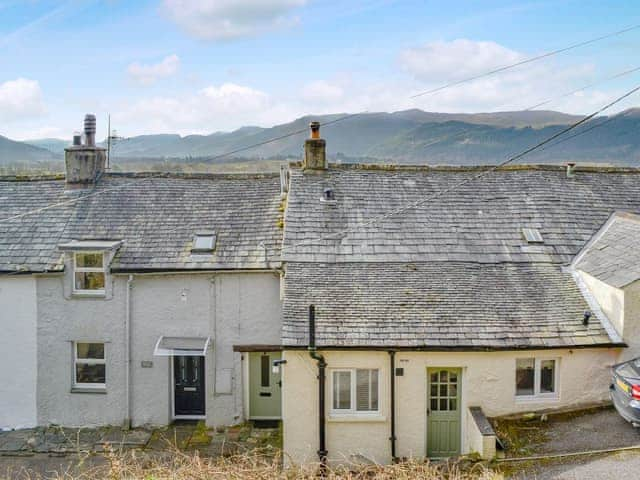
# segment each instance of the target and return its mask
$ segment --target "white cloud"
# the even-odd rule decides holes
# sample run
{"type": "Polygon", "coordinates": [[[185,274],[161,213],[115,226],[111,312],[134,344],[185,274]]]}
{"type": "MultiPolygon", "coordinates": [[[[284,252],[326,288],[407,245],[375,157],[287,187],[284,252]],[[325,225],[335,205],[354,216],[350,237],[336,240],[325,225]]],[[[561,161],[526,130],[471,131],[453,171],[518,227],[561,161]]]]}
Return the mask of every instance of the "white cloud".
{"type": "Polygon", "coordinates": [[[131,78],[138,83],[142,85],[150,85],[156,82],[158,79],[174,75],[177,71],[180,64],[180,60],[178,56],[174,54],[164,58],[160,63],[144,65],[136,62],[129,65],[127,71],[131,78]]]}
{"type": "Polygon", "coordinates": [[[41,115],[45,112],[45,108],[42,96],[42,92],[38,81],[23,78],[13,79],[0,84],[0,120],[7,123],[26,119],[41,115]]]}
{"type": "Polygon", "coordinates": [[[319,103],[328,103],[335,102],[342,99],[344,95],[344,91],[343,87],[337,84],[328,82],[324,80],[319,80],[310,83],[303,88],[302,97],[307,101],[319,103]]]}
{"type": "Polygon", "coordinates": [[[270,97],[262,91],[232,83],[225,83],[219,86],[209,86],[194,93],[178,96],[160,96],[141,99],[125,108],[114,117],[123,127],[137,134],[142,131],[146,133],[175,132],[184,134],[195,133],[209,133],[220,130],[231,130],[247,124],[253,125],[261,123],[272,116],[273,111],[277,111],[270,97]]]}
{"type": "Polygon", "coordinates": [[[249,36],[293,23],[297,20],[292,14],[293,10],[306,4],[306,0],[164,0],[164,10],[169,18],[182,28],[195,37],[208,40],[226,40],[249,36]]]}
{"type": "Polygon", "coordinates": [[[428,43],[422,46],[407,49],[400,53],[400,63],[404,69],[418,79],[426,81],[451,81],[479,74],[510,64],[520,61],[526,58],[521,53],[511,50],[494,42],[480,41],[474,41],[466,39],[458,39],[450,42],[441,41],[428,43]]]}

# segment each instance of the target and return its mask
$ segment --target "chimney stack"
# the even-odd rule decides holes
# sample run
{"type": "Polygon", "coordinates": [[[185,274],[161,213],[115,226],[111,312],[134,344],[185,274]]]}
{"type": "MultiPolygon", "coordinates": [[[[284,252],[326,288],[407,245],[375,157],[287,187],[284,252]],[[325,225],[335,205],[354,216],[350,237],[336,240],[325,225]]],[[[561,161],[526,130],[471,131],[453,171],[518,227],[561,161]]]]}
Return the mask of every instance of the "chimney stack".
{"type": "Polygon", "coordinates": [[[98,180],[100,175],[104,172],[106,157],[106,149],[96,146],[95,140],[96,130],[96,117],[92,114],[86,114],[84,121],[84,143],[82,143],[82,138],[79,133],[74,133],[73,138],[73,143],[65,149],[66,184],[68,188],[86,188],[95,184],[98,180]]]}
{"type": "Polygon", "coordinates": [[[326,141],[320,138],[320,122],[315,121],[310,123],[310,128],[311,134],[310,138],[305,141],[304,152],[304,158],[303,165],[304,169],[322,170],[327,169],[326,152],[326,141]]]}

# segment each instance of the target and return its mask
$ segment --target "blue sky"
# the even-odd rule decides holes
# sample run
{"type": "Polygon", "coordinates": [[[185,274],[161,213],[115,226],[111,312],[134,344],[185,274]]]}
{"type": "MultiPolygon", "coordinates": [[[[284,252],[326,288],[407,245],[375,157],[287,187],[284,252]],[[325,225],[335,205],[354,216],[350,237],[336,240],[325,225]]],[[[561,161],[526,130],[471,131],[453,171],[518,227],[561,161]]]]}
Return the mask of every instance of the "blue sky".
{"type": "MultiPolygon", "coordinates": [[[[69,138],[81,125],[84,112],[97,113],[101,136],[105,134],[107,113],[119,134],[127,136],[151,133],[208,133],[251,125],[267,126],[288,121],[305,114],[353,111],[391,111],[415,107],[433,111],[491,111],[524,109],[539,102],[640,65],[640,29],[545,60],[435,94],[410,100],[412,94],[554,49],[640,23],[640,4],[636,1],[542,1],[538,2],[397,0],[186,0],[126,1],[71,0],[67,2],[0,0],[0,134],[19,139],[45,137],[69,138]]],[[[545,108],[586,114],[640,82],[639,72],[550,103],[545,108]]],[[[619,109],[640,104],[640,96],[621,105],[619,109]]]]}

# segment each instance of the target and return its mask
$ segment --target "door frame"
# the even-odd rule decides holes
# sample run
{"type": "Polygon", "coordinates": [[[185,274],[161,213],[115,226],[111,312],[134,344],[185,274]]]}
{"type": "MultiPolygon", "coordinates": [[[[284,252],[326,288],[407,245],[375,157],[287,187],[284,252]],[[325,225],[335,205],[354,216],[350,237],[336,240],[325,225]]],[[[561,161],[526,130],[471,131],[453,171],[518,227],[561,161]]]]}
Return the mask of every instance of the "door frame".
{"type": "MultiPolygon", "coordinates": [[[[174,371],[175,356],[174,355],[168,357],[170,365],[170,402],[171,414],[170,418],[173,420],[206,420],[207,406],[207,397],[206,390],[207,386],[206,373],[206,363],[204,366],[205,373],[203,377],[204,389],[203,396],[204,394],[204,409],[205,413],[202,415],[175,415],[175,369],[174,371]]],[[[206,356],[202,356],[203,362],[206,362],[206,356]]]]}
{"type": "MultiPolygon", "coordinates": [[[[257,350],[253,351],[243,352],[243,358],[247,361],[244,361],[243,370],[244,382],[243,380],[244,388],[243,396],[244,398],[244,406],[245,418],[248,420],[282,420],[282,407],[284,397],[281,393],[280,406],[280,416],[251,416],[250,404],[251,392],[250,362],[252,353],[280,353],[282,358],[282,350],[257,350]]],[[[283,369],[281,364],[280,369],[280,381],[283,381],[283,369]]]]}
{"type": "Polygon", "coordinates": [[[429,444],[428,440],[429,416],[426,412],[430,407],[430,383],[429,370],[434,369],[443,369],[458,370],[459,374],[459,379],[458,391],[459,397],[458,408],[460,428],[459,431],[460,436],[459,449],[459,455],[463,455],[466,450],[466,441],[465,437],[466,431],[465,423],[463,416],[463,412],[465,409],[465,387],[466,383],[465,375],[466,367],[460,366],[434,365],[427,365],[424,372],[425,378],[425,426],[424,435],[425,443],[425,458],[429,458],[438,459],[447,457],[428,457],[429,444]]]}

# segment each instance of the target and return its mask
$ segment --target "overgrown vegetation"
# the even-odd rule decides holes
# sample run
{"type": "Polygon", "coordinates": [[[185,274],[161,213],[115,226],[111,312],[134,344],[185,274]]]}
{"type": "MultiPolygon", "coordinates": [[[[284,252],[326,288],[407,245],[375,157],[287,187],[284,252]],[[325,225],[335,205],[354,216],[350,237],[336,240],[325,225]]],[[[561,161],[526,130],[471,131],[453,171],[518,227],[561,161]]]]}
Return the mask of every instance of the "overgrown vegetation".
{"type": "MultiPolygon", "coordinates": [[[[50,477],[62,480],[125,479],[138,480],[197,480],[238,479],[265,480],[269,479],[298,480],[314,480],[319,478],[318,465],[312,465],[304,467],[294,466],[286,469],[282,469],[279,455],[273,457],[273,451],[264,452],[256,450],[248,454],[215,458],[203,458],[196,453],[177,451],[153,455],[143,452],[132,450],[124,453],[107,452],[106,457],[108,461],[106,466],[88,470],[77,476],[61,475],[50,477]]],[[[402,463],[385,466],[374,465],[360,466],[345,466],[333,469],[328,469],[324,478],[331,480],[389,480],[393,479],[456,480],[501,480],[502,475],[492,471],[480,464],[470,464],[465,466],[455,463],[434,464],[420,461],[408,461],[402,463]]]]}

